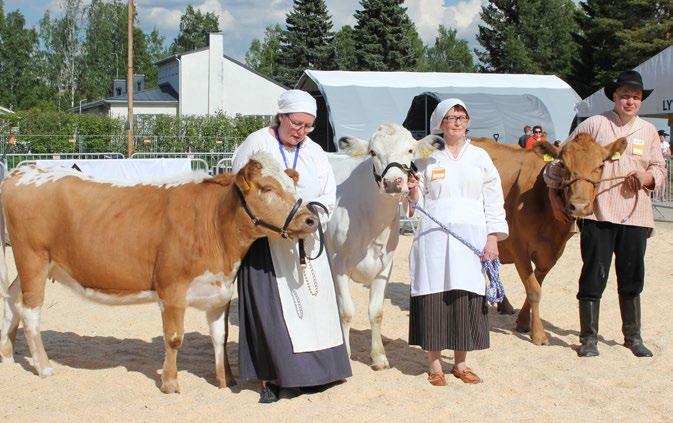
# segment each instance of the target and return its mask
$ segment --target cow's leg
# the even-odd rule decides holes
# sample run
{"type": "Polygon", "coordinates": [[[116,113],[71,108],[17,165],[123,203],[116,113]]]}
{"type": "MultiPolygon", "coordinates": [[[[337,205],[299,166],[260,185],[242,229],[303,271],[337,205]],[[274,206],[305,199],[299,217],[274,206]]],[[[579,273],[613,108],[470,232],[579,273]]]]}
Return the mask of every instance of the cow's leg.
{"type": "Polygon", "coordinates": [[[504,296],[503,301],[497,304],[497,309],[498,313],[503,314],[514,314],[515,312],[514,308],[513,307],[509,301],[507,296],[504,296]]]}
{"type": "Polygon", "coordinates": [[[335,277],[337,299],[343,335],[349,357],[350,357],[351,351],[349,339],[349,335],[351,324],[355,311],[355,306],[353,302],[350,290],[350,279],[348,275],[338,274],[335,277]]]}
{"type": "Polygon", "coordinates": [[[9,297],[4,299],[4,313],[2,327],[0,334],[0,362],[7,363],[13,363],[14,359],[13,355],[15,350],[17,330],[20,322],[20,317],[17,304],[20,300],[20,282],[17,276],[8,290],[9,297]]]}
{"type": "Polygon", "coordinates": [[[381,326],[383,315],[383,307],[385,294],[385,290],[392,268],[392,260],[389,261],[385,268],[374,280],[370,286],[369,311],[369,317],[371,328],[371,351],[370,355],[372,359],[372,363],[371,367],[375,370],[380,370],[390,368],[386,355],[382,340],[381,330],[381,326]]]}
{"type": "Polygon", "coordinates": [[[214,350],[216,377],[219,387],[222,388],[235,385],[236,384],[229,364],[226,349],[226,343],[228,332],[228,313],[230,302],[225,307],[208,310],[206,314],[209,326],[210,334],[214,350]]]}
{"type": "Polygon", "coordinates": [[[524,249],[516,252],[515,261],[515,265],[526,291],[526,300],[517,318],[517,330],[524,330],[529,326],[531,330],[531,338],[533,343],[537,345],[547,345],[548,341],[540,317],[540,312],[539,305],[541,297],[541,287],[533,270],[531,261],[527,255],[522,253],[524,249]],[[531,316],[532,318],[532,326],[531,323],[531,316]]]}
{"type": "Polygon", "coordinates": [[[184,320],[185,308],[184,304],[163,304],[162,311],[162,316],[164,333],[165,355],[161,379],[162,383],[160,388],[163,393],[179,393],[179,387],[177,379],[177,354],[182,344],[184,335],[184,320]]]}

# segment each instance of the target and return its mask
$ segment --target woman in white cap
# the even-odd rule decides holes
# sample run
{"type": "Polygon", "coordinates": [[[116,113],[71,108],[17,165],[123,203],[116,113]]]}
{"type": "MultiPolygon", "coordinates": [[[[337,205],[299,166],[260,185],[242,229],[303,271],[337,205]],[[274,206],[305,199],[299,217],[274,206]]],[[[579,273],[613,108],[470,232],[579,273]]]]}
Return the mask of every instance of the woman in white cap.
{"type": "MultiPolygon", "coordinates": [[[[301,264],[297,240],[260,239],[252,245],[238,272],[239,314],[239,371],[241,380],[261,380],[260,402],[267,403],[278,401],[280,387],[309,389],[317,389],[352,376],[351,368],[341,330],[333,281],[326,252],[318,255],[320,242],[317,235],[313,238],[305,240],[306,262],[301,264]]],[[[330,214],[335,206],[336,186],[331,167],[322,148],[307,136],[313,129],[317,109],[315,100],[309,93],[299,90],[288,90],[278,99],[278,112],[271,127],[265,127],[249,135],[234,153],[233,164],[234,173],[242,168],[253,154],[265,150],[287,169],[293,169],[300,175],[296,185],[297,194],[305,203],[316,201],[324,205],[330,214]]],[[[320,217],[323,224],[329,219],[323,212],[320,217]]]]}
{"type": "Polygon", "coordinates": [[[428,158],[417,160],[418,174],[410,184],[410,201],[421,203],[430,214],[477,248],[484,250],[482,259],[460,242],[422,214],[410,255],[411,291],[409,341],[410,345],[419,345],[428,352],[428,382],[441,386],[447,383],[440,359],[442,349],[454,349],[454,364],[450,372],[465,383],[479,383],[482,379],[466,365],[467,351],[489,348],[488,306],[485,298],[486,282],[480,260],[498,258],[498,241],[508,237],[508,227],[505,218],[503,194],[499,174],[485,150],[472,145],[466,135],[469,119],[468,109],[460,99],[450,98],[439,103],[431,116],[430,125],[432,134],[442,134],[446,144],[446,150],[433,152],[428,158]]]}

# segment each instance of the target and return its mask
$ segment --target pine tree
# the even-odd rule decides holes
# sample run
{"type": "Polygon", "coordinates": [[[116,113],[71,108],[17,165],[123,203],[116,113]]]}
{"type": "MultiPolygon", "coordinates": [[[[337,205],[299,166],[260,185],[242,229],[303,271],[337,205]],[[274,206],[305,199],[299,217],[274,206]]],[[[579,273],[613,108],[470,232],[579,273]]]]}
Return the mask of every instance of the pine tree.
{"type": "Polygon", "coordinates": [[[181,53],[208,46],[209,40],[209,34],[213,32],[219,32],[219,25],[217,17],[213,12],[202,13],[200,10],[195,9],[190,5],[188,5],[185,12],[182,16],[180,22],[180,30],[178,35],[174,40],[169,49],[171,54],[181,53]]]}
{"type": "Polygon", "coordinates": [[[286,16],[286,30],[281,33],[281,53],[278,58],[279,64],[277,77],[279,81],[288,86],[294,86],[305,69],[331,70],[335,68],[335,56],[332,44],[333,34],[332,29],[333,25],[325,4],[324,0],[294,0],[293,8],[286,16]]]}
{"type": "Polygon", "coordinates": [[[475,52],[482,63],[482,70],[488,72],[513,73],[554,74],[566,79],[571,73],[573,59],[576,54],[577,47],[572,38],[572,34],[576,32],[577,26],[574,20],[576,9],[572,0],[490,0],[487,5],[482,6],[481,17],[485,25],[480,25],[477,39],[484,50],[475,52]]]}
{"type": "Polygon", "coordinates": [[[633,68],[673,43],[673,1],[634,0],[586,0],[579,3],[581,11],[576,18],[581,31],[574,37],[581,49],[573,69],[573,84],[576,91],[583,97],[590,95],[622,71],[633,68]]]}
{"type": "Polygon", "coordinates": [[[441,24],[438,29],[438,35],[433,46],[427,49],[423,67],[419,69],[423,71],[442,72],[476,72],[477,68],[474,63],[470,50],[466,41],[457,37],[457,33],[456,29],[448,29],[441,24]]]}
{"type": "Polygon", "coordinates": [[[361,0],[360,4],[362,8],[354,13],[356,24],[354,33],[356,52],[357,70],[390,71],[415,69],[419,58],[416,40],[418,36],[415,27],[407,15],[406,10],[402,5],[403,0],[361,0]]]}
{"type": "Polygon", "coordinates": [[[345,25],[336,33],[332,42],[335,54],[335,60],[337,69],[342,70],[352,70],[356,68],[356,53],[354,29],[349,25],[345,25]]]}

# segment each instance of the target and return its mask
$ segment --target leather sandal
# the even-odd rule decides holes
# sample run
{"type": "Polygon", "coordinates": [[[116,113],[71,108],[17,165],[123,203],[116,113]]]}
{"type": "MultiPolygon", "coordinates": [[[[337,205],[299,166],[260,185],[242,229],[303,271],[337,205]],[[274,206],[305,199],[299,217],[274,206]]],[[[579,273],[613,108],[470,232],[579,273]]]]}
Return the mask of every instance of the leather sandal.
{"type": "Polygon", "coordinates": [[[429,383],[435,386],[443,386],[447,385],[447,382],[444,373],[437,373],[427,372],[427,379],[429,383]]]}
{"type": "Polygon", "coordinates": [[[470,368],[466,368],[462,371],[453,366],[451,373],[457,378],[463,381],[464,383],[473,384],[481,383],[482,379],[475,373],[470,368]]]}

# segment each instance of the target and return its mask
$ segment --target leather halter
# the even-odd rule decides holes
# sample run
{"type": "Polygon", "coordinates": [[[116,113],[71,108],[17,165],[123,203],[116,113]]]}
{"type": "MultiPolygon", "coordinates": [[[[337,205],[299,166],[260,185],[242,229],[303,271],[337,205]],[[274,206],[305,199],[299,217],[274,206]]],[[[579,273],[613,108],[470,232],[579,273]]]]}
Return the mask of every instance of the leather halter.
{"type": "Polygon", "coordinates": [[[255,225],[264,227],[280,234],[281,238],[288,239],[290,237],[287,231],[287,227],[298,211],[301,206],[303,200],[300,197],[296,202],[286,218],[283,227],[281,228],[266,222],[262,219],[257,218],[248,205],[239,187],[235,185],[235,190],[244,209],[255,225]]]}
{"type": "Polygon", "coordinates": [[[418,170],[413,161],[409,165],[403,164],[396,162],[390,162],[381,174],[381,175],[377,174],[375,166],[373,164],[373,175],[376,182],[380,184],[382,180],[385,176],[388,171],[393,167],[399,168],[404,172],[408,174],[415,174],[418,170]]]}

